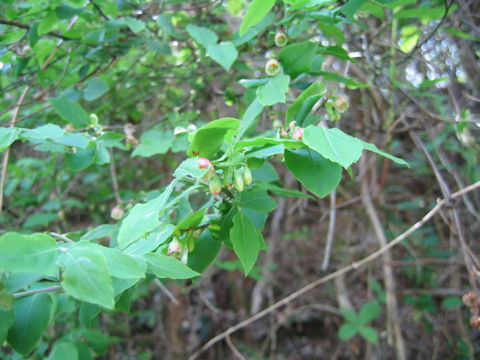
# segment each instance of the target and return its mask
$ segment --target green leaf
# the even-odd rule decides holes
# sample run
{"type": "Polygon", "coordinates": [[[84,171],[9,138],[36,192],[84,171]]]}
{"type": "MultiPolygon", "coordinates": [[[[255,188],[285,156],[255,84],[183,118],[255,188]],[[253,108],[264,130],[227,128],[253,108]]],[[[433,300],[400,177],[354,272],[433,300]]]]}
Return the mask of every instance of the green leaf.
{"type": "Polygon", "coordinates": [[[241,26],[239,32],[240,36],[244,35],[247,30],[258,23],[268,14],[271,9],[275,4],[275,0],[253,0],[248,7],[246,15],[243,18],[241,26]]]}
{"type": "Polygon", "coordinates": [[[62,98],[50,98],[49,100],[55,112],[63,119],[70,123],[76,128],[82,128],[88,126],[90,122],[90,118],[86,111],[78,104],[62,98]]]}
{"type": "Polygon", "coordinates": [[[2,289],[1,291],[0,289],[0,313],[1,315],[1,311],[10,311],[12,308],[14,299],[12,293],[10,292],[6,289],[2,289]]]}
{"type": "Polygon", "coordinates": [[[317,44],[312,42],[306,41],[308,42],[304,42],[292,44],[285,47],[279,52],[279,58],[282,64],[284,72],[291,76],[292,79],[296,78],[297,76],[310,70],[312,65],[313,59],[317,49],[317,44]]]}
{"type": "Polygon", "coordinates": [[[123,251],[125,254],[134,255],[142,255],[152,251],[159,247],[163,243],[171,236],[175,227],[171,224],[161,224],[157,229],[146,236],[135,241],[126,247],[123,251]]]}
{"type": "Polygon", "coordinates": [[[475,41],[480,42],[480,38],[478,38],[469,34],[454,28],[442,28],[441,30],[451,35],[467,39],[475,41]]]}
{"type": "Polygon", "coordinates": [[[322,96],[326,94],[326,85],[322,82],[318,81],[313,83],[306,89],[301,93],[292,105],[288,108],[286,116],[286,122],[287,126],[291,121],[296,121],[296,125],[302,127],[305,119],[308,114],[315,104],[322,96]]]}
{"type": "Polygon", "coordinates": [[[366,150],[376,153],[385,157],[393,161],[398,164],[410,167],[410,165],[405,161],[404,160],[389,154],[380,150],[376,147],[376,145],[366,142],[360,139],[357,140],[359,140],[362,147],[366,150]]]}
{"type": "Polygon", "coordinates": [[[306,128],[303,133],[303,141],[307,146],[316,151],[324,157],[332,161],[341,165],[346,169],[353,163],[357,161],[361,156],[363,147],[359,139],[353,137],[348,135],[336,128],[317,127],[311,125],[306,128]]]}
{"type": "Polygon", "coordinates": [[[338,337],[342,340],[347,340],[353,337],[357,333],[358,329],[357,327],[349,323],[344,323],[339,329],[338,333],[338,337]]]}
{"type": "Polygon", "coordinates": [[[35,347],[44,332],[47,328],[50,321],[52,303],[52,299],[50,295],[45,293],[38,293],[31,296],[21,298],[16,300],[14,304],[15,321],[8,332],[7,339],[9,345],[22,355],[27,356],[35,347]]]}
{"type": "Polygon", "coordinates": [[[198,226],[201,222],[205,213],[206,209],[202,209],[202,210],[197,211],[190,215],[184,219],[176,226],[174,231],[179,230],[187,230],[192,229],[198,226]]]}
{"type": "Polygon", "coordinates": [[[36,128],[24,131],[22,134],[22,136],[28,139],[35,139],[33,140],[42,139],[57,139],[63,137],[66,131],[59,126],[49,123],[48,124],[40,126],[36,128]]]}
{"type": "Polygon", "coordinates": [[[220,149],[224,141],[225,136],[228,132],[235,133],[240,124],[239,120],[232,118],[223,118],[221,119],[215,120],[198,129],[193,136],[192,142],[187,153],[190,156],[200,156],[210,158],[220,149]]]}
{"type": "Polygon", "coordinates": [[[359,326],[358,329],[359,334],[364,338],[370,342],[374,344],[377,344],[378,342],[378,335],[377,331],[373,328],[369,326],[359,326]]]}
{"type": "Polygon", "coordinates": [[[107,224],[103,224],[94,228],[85,234],[80,238],[80,241],[90,241],[98,239],[109,236],[115,231],[117,227],[115,225],[107,224]]]}
{"type": "Polygon", "coordinates": [[[150,130],[143,134],[140,140],[140,145],[136,147],[132,154],[132,157],[140,156],[143,157],[150,157],[157,154],[165,154],[170,148],[172,144],[173,140],[173,133],[170,131],[150,130]]]}
{"type": "Polygon", "coordinates": [[[58,19],[69,19],[73,17],[82,13],[84,9],[70,6],[66,4],[60,4],[55,10],[56,16],[57,14],[58,19]]]}
{"type": "MultiPolygon", "coordinates": [[[[416,7],[398,11],[394,13],[394,19],[402,19],[417,18],[421,20],[426,22],[441,19],[445,13],[445,9],[444,5],[439,7],[424,7],[420,8],[416,7]]],[[[456,10],[458,6],[454,5],[449,8],[448,14],[456,10]]]]}
{"type": "Polygon", "coordinates": [[[57,24],[59,22],[57,17],[54,11],[49,11],[45,17],[40,21],[37,31],[38,35],[41,36],[51,31],[57,24]]]}
{"type": "Polygon", "coordinates": [[[65,154],[66,162],[69,168],[74,171],[79,171],[84,169],[88,167],[94,163],[96,155],[96,148],[95,143],[92,142],[87,148],[83,149],[77,149],[75,153],[69,154],[65,154]]]}
{"type": "Polygon", "coordinates": [[[45,234],[24,235],[17,233],[12,232],[4,234],[0,238],[0,268],[6,271],[15,272],[33,272],[44,275],[53,276],[57,274],[56,257],[58,256],[59,250],[55,240],[45,234]]]}
{"type": "MultiPolygon", "coordinates": [[[[256,228],[260,231],[260,236],[265,224],[268,217],[268,213],[264,212],[259,212],[255,210],[246,208],[240,208],[239,210],[251,220],[254,224],[256,228]]],[[[265,242],[262,235],[259,238],[259,242],[260,250],[268,250],[268,247],[265,242]]]]}
{"type": "Polygon", "coordinates": [[[334,46],[332,46],[324,47],[322,46],[318,48],[320,54],[331,55],[332,55],[343,61],[344,61],[348,60],[354,62],[352,63],[357,63],[355,60],[350,57],[348,52],[342,47],[338,45],[334,46]]]}
{"type": "Polygon", "coordinates": [[[328,160],[323,157],[315,151],[307,148],[303,148],[295,150],[285,150],[285,159],[287,167],[300,182],[311,192],[321,198],[326,196],[337,187],[341,179],[342,169],[339,165],[328,160]]]}
{"type": "Polygon", "coordinates": [[[146,27],[145,23],[143,21],[130,17],[126,17],[124,18],[123,18],[125,23],[130,29],[130,30],[136,34],[144,30],[146,27]]]}
{"type": "Polygon", "coordinates": [[[84,99],[88,101],[91,101],[99,98],[106,93],[109,89],[109,87],[107,83],[102,79],[97,77],[98,78],[93,78],[89,80],[85,87],[83,95],[84,99]]]}
{"type": "Polygon", "coordinates": [[[14,141],[18,139],[20,132],[20,130],[16,128],[12,127],[7,127],[9,128],[0,128],[0,152],[3,151],[9,147],[14,141]]]}
{"type": "Polygon", "coordinates": [[[100,313],[101,309],[98,305],[93,304],[84,302],[82,302],[80,306],[79,314],[78,315],[80,323],[85,327],[88,328],[92,327],[93,323],[93,321],[97,316],[100,313]]]}
{"type": "Polygon", "coordinates": [[[207,48],[207,55],[220,65],[227,71],[229,71],[231,67],[237,58],[238,56],[238,52],[234,45],[230,42],[223,42],[218,44],[210,45],[207,48]]]}
{"type": "Polygon", "coordinates": [[[273,184],[267,183],[257,183],[256,186],[263,189],[270,191],[276,195],[288,197],[315,199],[310,195],[295,189],[288,189],[273,184]]]}
{"type": "Polygon", "coordinates": [[[6,339],[9,328],[13,325],[15,317],[13,309],[7,311],[0,309],[0,344],[3,344],[6,339]]]}
{"type": "Polygon", "coordinates": [[[161,254],[151,253],[141,256],[147,263],[149,268],[156,276],[160,278],[181,279],[188,279],[193,277],[200,276],[201,274],[191,269],[180,261],[173,257],[171,257],[161,254]]]}
{"type": "Polygon", "coordinates": [[[329,81],[334,81],[339,82],[345,84],[348,88],[353,90],[359,88],[366,88],[370,87],[370,85],[363,83],[359,82],[356,80],[351,78],[347,78],[336,73],[323,71],[319,71],[315,73],[322,76],[324,80],[329,81]]]}
{"type": "Polygon", "coordinates": [[[241,149],[245,147],[270,145],[272,146],[281,144],[286,148],[297,148],[305,146],[302,141],[290,139],[281,139],[266,137],[258,137],[251,139],[247,139],[240,141],[235,144],[235,149],[241,149]]]}
{"type": "Polygon", "coordinates": [[[232,220],[234,224],[230,231],[230,238],[233,245],[233,248],[241,263],[246,276],[251,271],[258,257],[260,246],[261,235],[252,220],[251,220],[243,213],[239,210],[232,220]]]}
{"type": "Polygon", "coordinates": [[[23,227],[30,229],[41,228],[56,220],[58,216],[58,212],[38,212],[28,217],[24,223],[23,227]]]}
{"type": "Polygon", "coordinates": [[[378,302],[379,301],[370,301],[372,302],[365,303],[361,308],[358,314],[358,319],[360,324],[366,324],[371,321],[379,317],[380,311],[380,306],[378,302]]]}
{"type": "Polygon", "coordinates": [[[289,88],[290,77],[285,75],[277,75],[271,79],[264,85],[260,86],[256,91],[256,94],[260,103],[264,106],[270,106],[275,104],[279,102],[285,103],[286,99],[285,95],[289,88]]]}
{"type": "Polygon", "coordinates": [[[94,249],[101,252],[105,258],[111,276],[122,279],[136,279],[143,278],[145,273],[146,269],[141,267],[139,263],[129,255],[123,253],[116,249],[103,246],[93,243],[86,243],[78,243],[78,246],[82,246],[94,249]]]}
{"type": "Polygon", "coordinates": [[[100,251],[82,246],[72,246],[66,250],[59,259],[58,263],[63,269],[63,278],[61,284],[66,293],[79,300],[94,303],[109,309],[113,309],[114,305],[114,298],[112,282],[107,264],[105,258],[100,251]]]}
{"type": "Polygon", "coordinates": [[[194,38],[196,42],[203,46],[204,48],[208,48],[209,46],[217,43],[218,37],[215,32],[207,28],[203,27],[195,26],[197,25],[188,24],[186,28],[187,32],[194,38]]]}
{"type": "Polygon", "coordinates": [[[269,183],[267,182],[272,182],[280,180],[279,179],[278,175],[275,169],[269,162],[265,162],[262,166],[256,169],[252,169],[252,173],[254,181],[259,181],[269,183]]]}
{"type": "Polygon", "coordinates": [[[448,310],[455,309],[462,306],[462,301],[459,297],[453,296],[448,297],[444,298],[441,304],[441,307],[448,310]]]}
{"type": "Polygon", "coordinates": [[[203,232],[195,242],[195,247],[193,251],[188,255],[188,260],[187,265],[194,270],[201,273],[214,261],[221,247],[221,242],[213,239],[210,233],[209,228],[203,232]]]}
{"type": "Polygon", "coordinates": [[[274,210],[277,206],[276,202],[268,195],[267,191],[260,189],[255,190],[246,190],[240,193],[238,204],[238,206],[242,208],[251,209],[255,210],[259,212],[264,212],[268,213],[274,210]]]}
{"type": "Polygon", "coordinates": [[[209,228],[212,238],[216,241],[223,242],[231,248],[232,246],[230,243],[230,230],[233,225],[233,219],[237,211],[237,207],[233,207],[228,210],[223,211],[221,217],[216,219],[211,219],[209,228]]]}
{"type": "Polygon", "coordinates": [[[162,223],[159,219],[160,213],[166,211],[165,206],[176,182],[174,180],[158,197],[143,204],[136,204],[122,222],[120,228],[117,241],[120,247],[123,248],[132,243],[139,238],[158,227],[162,223]]]}
{"type": "Polygon", "coordinates": [[[82,134],[67,133],[62,136],[62,137],[55,139],[55,142],[68,146],[84,149],[89,145],[90,140],[88,139],[86,135],[82,134]]]}
{"type": "Polygon", "coordinates": [[[347,17],[352,18],[355,14],[362,6],[367,0],[349,0],[345,5],[341,7],[340,11],[344,13],[347,17]]]}
{"type": "Polygon", "coordinates": [[[247,130],[249,130],[255,124],[255,120],[260,113],[261,113],[264,107],[256,96],[255,98],[250,104],[243,115],[241,123],[238,132],[238,138],[241,138],[247,130]]]}
{"type": "Polygon", "coordinates": [[[79,356],[77,347],[73,343],[65,342],[56,342],[53,347],[47,359],[48,360],[63,360],[67,359],[72,360],[78,360],[79,356]]]}

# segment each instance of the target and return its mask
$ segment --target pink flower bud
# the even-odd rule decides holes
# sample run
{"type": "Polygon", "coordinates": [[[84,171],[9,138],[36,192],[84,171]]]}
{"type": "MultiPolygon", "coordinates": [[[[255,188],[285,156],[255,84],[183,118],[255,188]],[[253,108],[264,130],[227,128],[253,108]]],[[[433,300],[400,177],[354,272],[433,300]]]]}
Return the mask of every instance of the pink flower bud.
{"type": "Polygon", "coordinates": [[[115,206],[116,207],[112,208],[111,213],[110,215],[112,219],[117,220],[117,221],[122,219],[124,215],[125,212],[124,211],[121,207],[115,206]]]}
{"type": "Polygon", "coordinates": [[[280,137],[285,139],[288,138],[288,131],[285,129],[281,129],[280,133],[280,137]]]}
{"type": "Polygon", "coordinates": [[[177,239],[173,239],[168,246],[167,255],[169,255],[173,254],[173,256],[175,256],[182,255],[184,248],[183,244],[179,241],[177,239]]]}
{"type": "Polygon", "coordinates": [[[296,140],[301,140],[303,136],[303,128],[297,128],[294,132],[292,136],[293,139],[296,140]]]}
{"type": "Polygon", "coordinates": [[[212,165],[211,161],[207,158],[203,157],[200,157],[198,160],[198,167],[201,169],[205,169],[211,166],[213,166],[212,165]]]}

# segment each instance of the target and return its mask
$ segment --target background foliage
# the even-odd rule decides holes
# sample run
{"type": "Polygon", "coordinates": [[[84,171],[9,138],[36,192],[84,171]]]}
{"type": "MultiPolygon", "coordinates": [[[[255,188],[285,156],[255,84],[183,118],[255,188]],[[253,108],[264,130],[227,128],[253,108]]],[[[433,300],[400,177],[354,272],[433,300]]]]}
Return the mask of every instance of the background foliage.
{"type": "MultiPolygon", "coordinates": [[[[326,274],[352,264],[386,244],[416,222],[442,198],[479,181],[480,23],[478,1],[361,0],[161,1],[10,0],[0,3],[0,149],[3,155],[0,189],[0,327],[1,359],[186,358],[215,335],[326,274]],[[212,161],[201,167],[199,157],[212,161]]],[[[476,190],[454,200],[429,222],[380,258],[307,293],[206,350],[201,357],[223,359],[236,357],[306,359],[329,357],[406,358],[418,357],[473,358],[478,349],[479,306],[475,291],[461,301],[463,295],[477,286],[479,216],[480,194],[476,190]]]]}

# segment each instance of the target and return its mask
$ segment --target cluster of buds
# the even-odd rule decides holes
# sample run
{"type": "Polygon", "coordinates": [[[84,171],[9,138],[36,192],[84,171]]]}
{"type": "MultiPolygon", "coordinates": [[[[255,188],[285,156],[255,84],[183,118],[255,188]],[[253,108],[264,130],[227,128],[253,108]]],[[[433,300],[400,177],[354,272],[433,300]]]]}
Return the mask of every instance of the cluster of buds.
{"type": "Polygon", "coordinates": [[[177,230],[173,238],[168,245],[167,252],[167,256],[171,256],[177,259],[186,264],[188,260],[188,254],[192,252],[195,248],[195,238],[198,237],[198,232],[197,235],[192,227],[182,234],[183,231],[177,230]]]}
{"type": "Polygon", "coordinates": [[[296,126],[296,123],[297,122],[293,121],[289,124],[288,128],[281,128],[280,131],[280,137],[286,139],[290,138],[294,140],[302,140],[303,136],[303,128],[299,127],[296,126]]]}
{"type": "Polygon", "coordinates": [[[470,326],[475,329],[479,329],[480,327],[480,306],[478,297],[475,291],[470,291],[469,293],[465,294],[462,298],[463,303],[468,307],[469,307],[471,316],[470,319],[470,326]]]}
{"type": "Polygon", "coordinates": [[[221,192],[223,185],[230,190],[234,188],[239,191],[243,191],[244,187],[250,185],[252,182],[252,174],[248,166],[244,165],[237,168],[229,168],[224,171],[223,176],[223,183],[220,176],[216,173],[213,165],[209,159],[202,157],[198,159],[198,167],[201,169],[209,169],[201,180],[208,181],[209,190],[212,195],[217,195],[221,192]]]}
{"type": "Polygon", "coordinates": [[[342,96],[337,96],[339,97],[333,97],[328,99],[325,104],[325,108],[327,112],[329,119],[333,121],[337,121],[340,120],[340,114],[345,112],[349,107],[349,103],[347,98],[342,96]]]}

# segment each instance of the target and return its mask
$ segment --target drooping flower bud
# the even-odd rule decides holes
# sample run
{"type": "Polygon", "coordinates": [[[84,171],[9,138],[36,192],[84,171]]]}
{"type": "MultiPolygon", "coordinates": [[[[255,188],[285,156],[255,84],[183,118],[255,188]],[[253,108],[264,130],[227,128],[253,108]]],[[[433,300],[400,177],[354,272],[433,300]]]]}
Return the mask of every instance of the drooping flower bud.
{"type": "Polygon", "coordinates": [[[90,116],[90,125],[93,126],[98,125],[99,121],[99,119],[97,115],[93,113],[91,113],[90,116]]]}
{"type": "Polygon", "coordinates": [[[349,104],[348,100],[344,97],[338,97],[334,102],[334,107],[341,113],[345,112],[349,107],[349,104]]]}
{"type": "Polygon", "coordinates": [[[277,119],[276,118],[273,122],[273,128],[281,128],[283,126],[283,122],[281,120],[277,119]]]}
{"type": "Polygon", "coordinates": [[[292,139],[297,140],[302,140],[303,134],[303,128],[297,128],[294,132],[292,136],[292,139]]]}
{"type": "Polygon", "coordinates": [[[168,255],[172,255],[176,257],[181,256],[184,250],[184,246],[183,245],[179,240],[175,238],[170,243],[168,247],[167,254],[168,255]]]}
{"type": "Polygon", "coordinates": [[[281,30],[279,30],[276,34],[274,38],[275,45],[278,47],[283,47],[288,44],[288,39],[285,33],[281,30]]]}
{"type": "Polygon", "coordinates": [[[280,130],[280,137],[284,139],[288,138],[288,130],[287,130],[283,128],[283,129],[280,130]]]}
{"type": "Polygon", "coordinates": [[[239,192],[243,191],[244,187],[244,182],[242,174],[240,171],[235,171],[234,178],[234,186],[239,192]]]}
{"type": "Polygon", "coordinates": [[[250,170],[246,165],[243,170],[242,175],[244,183],[248,186],[249,185],[252,183],[252,174],[250,170]]]}
{"type": "Polygon", "coordinates": [[[209,185],[209,189],[211,194],[214,195],[218,195],[222,189],[222,185],[219,178],[217,176],[213,176],[210,180],[209,185]]]}
{"type": "Polygon", "coordinates": [[[293,132],[296,126],[296,121],[291,121],[288,126],[289,126],[290,131],[291,131],[293,132]]]}
{"type": "Polygon", "coordinates": [[[277,59],[271,59],[269,60],[268,60],[265,66],[265,71],[269,76],[273,76],[279,73],[280,71],[280,65],[277,59]]]}
{"type": "Polygon", "coordinates": [[[125,212],[124,211],[121,207],[117,206],[116,205],[113,209],[112,207],[111,213],[110,215],[112,219],[117,220],[117,221],[122,219],[124,215],[125,212]]]}

